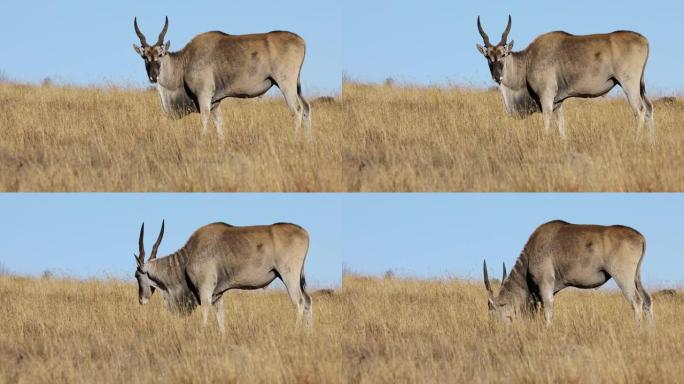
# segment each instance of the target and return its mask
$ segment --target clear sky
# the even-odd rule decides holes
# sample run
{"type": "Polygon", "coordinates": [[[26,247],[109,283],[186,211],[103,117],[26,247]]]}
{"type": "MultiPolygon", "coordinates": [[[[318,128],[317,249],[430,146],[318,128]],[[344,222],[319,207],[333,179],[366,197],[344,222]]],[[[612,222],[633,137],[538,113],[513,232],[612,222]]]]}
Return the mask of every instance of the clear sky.
{"type": "Polygon", "coordinates": [[[512,15],[513,22],[509,38],[514,40],[514,50],[524,49],[537,35],[554,30],[563,30],[575,34],[599,33],[622,29],[635,30],[645,35],[650,41],[650,55],[646,76],[648,91],[667,94],[684,90],[684,77],[680,76],[684,55],[679,30],[684,9],[684,2],[677,0],[653,0],[646,2],[638,0],[604,1],[589,0],[557,1],[540,0],[520,1],[500,1],[426,0],[419,1],[367,0],[351,0],[345,2],[344,49],[344,71],[353,79],[369,81],[381,81],[388,77],[407,82],[445,84],[447,80],[458,84],[475,85],[494,85],[485,60],[474,45],[482,42],[476,27],[476,17],[481,14],[483,26],[493,42],[498,42],[506,25],[508,13],[512,15]]]}
{"type": "Polygon", "coordinates": [[[542,194],[507,194],[490,193],[486,194],[387,194],[345,196],[344,253],[344,265],[353,272],[378,275],[392,269],[399,275],[423,277],[464,277],[482,281],[482,262],[486,257],[490,270],[490,277],[501,277],[502,261],[510,268],[514,263],[533,230],[540,224],[555,219],[561,219],[571,222],[609,225],[618,224],[630,226],[641,232],[647,239],[647,247],[642,269],[642,277],[646,285],[658,287],[672,284],[680,286],[684,283],[684,251],[682,219],[684,215],[684,194],[542,194]]]}
{"type": "Polygon", "coordinates": [[[532,231],[540,224],[555,219],[579,223],[628,225],[643,233],[647,240],[647,251],[641,271],[646,285],[659,287],[684,284],[684,269],[681,220],[684,215],[684,194],[524,194],[520,193],[448,194],[267,194],[23,194],[0,194],[0,211],[5,219],[0,221],[1,242],[0,261],[11,272],[34,275],[50,269],[57,274],[81,277],[101,277],[108,276],[131,278],[135,268],[133,253],[137,251],[138,232],[142,221],[146,223],[146,247],[149,255],[162,219],[166,219],[166,232],[159,251],[160,256],[174,252],[182,246],[193,231],[202,225],[217,221],[224,221],[234,225],[266,224],[281,221],[297,222],[310,232],[311,244],[305,269],[308,281],[315,286],[340,285],[342,264],[354,272],[377,275],[392,270],[401,275],[421,277],[457,277],[481,280],[482,260],[486,258],[494,276],[500,276],[502,262],[512,266],[532,231]]]}
{"type": "Polygon", "coordinates": [[[318,194],[159,194],[155,193],[135,194],[0,194],[0,208],[3,218],[0,222],[1,243],[0,262],[13,273],[37,275],[48,269],[56,274],[78,277],[115,277],[133,279],[136,264],[132,254],[138,251],[138,238],[141,222],[146,222],[145,243],[148,256],[159,232],[162,219],[166,220],[165,234],[158,252],[158,257],[172,253],[183,246],[193,231],[203,225],[221,220],[234,225],[252,225],[291,222],[301,225],[309,232],[311,241],[305,267],[307,282],[313,287],[339,286],[341,282],[342,233],[341,205],[332,195],[318,194]]]}
{"type": "Polygon", "coordinates": [[[61,83],[92,84],[113,83],[137,86],[147,85],[143,60],[133,52],[132,43],[140,44],[133,30],[133,18],[137,15],[140,28],[149,41],[155,41],[163,26],[164,16],[169,15],[170,23],[166,39],[171,41],[171,51],[179,50],[196,34],[212,30],[220,30],[232,34],[240,34],[281,30],[290,30],[302,36],[307,41],[307,55],[302,74],[302,83],[305,94],[325,94],[341,91],[342,52],[341,43],[342,35],[341,12],[338,0],[294,0],[286,2],[274,0],[246,1],[144,1],[124,0],[113,2],[77,0],[51,1],[40,0],[36,1],[4,1],[0,18],[0,70],[8,77],[15,80],[36,82],[48,77],[61,83]]]}

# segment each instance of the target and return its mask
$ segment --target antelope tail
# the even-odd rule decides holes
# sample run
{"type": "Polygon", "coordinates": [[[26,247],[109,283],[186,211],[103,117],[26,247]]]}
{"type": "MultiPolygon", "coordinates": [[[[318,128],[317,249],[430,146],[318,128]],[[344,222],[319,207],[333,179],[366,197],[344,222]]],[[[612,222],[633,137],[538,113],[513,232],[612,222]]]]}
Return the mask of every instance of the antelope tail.
{"type": "Polygon", "coordinates": [[[646,291],[643,286],[641,280],[641,273],[640,269],[645,252],[646,244],[644,240],[642,251],[642,255],[637,267],[635,279],[635,284],[639,294],[642,298],[643,304],[643,309],[647,311],[647,312],[651,311],[652,305],[652,300],[650,296],[646,291]]]}

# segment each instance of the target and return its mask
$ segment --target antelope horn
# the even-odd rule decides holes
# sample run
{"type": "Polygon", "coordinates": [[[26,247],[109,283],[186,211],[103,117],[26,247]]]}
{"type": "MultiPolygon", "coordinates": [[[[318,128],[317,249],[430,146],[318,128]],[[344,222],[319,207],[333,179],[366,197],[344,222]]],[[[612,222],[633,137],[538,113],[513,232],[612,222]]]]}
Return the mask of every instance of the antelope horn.
{"type": "Polygon", "coordinates": [[[480,34],[483,39],[485,46],[491,46],[491,44],[488,36],[484,31],[481,25],[480,19],[479,15],[477,19],[477,23],[478,29],[480,34]]]}
{"type": "Polygon", "coordinates": [[[493,298],[493,292],[490,284],[486,262],[486,259],[483,264],[484,281],[486,289],[488,293],[488,298],[493,298]]]}
{"type": "Polygon", "coordinates": [[[143,47],[149,46],[147,42],[145,37],[140,30],[137,23],[137,18],[138,17],[134,18],[134,28],[137,35],[138,36],[143,47]]]}
{"type": "Polygon", "coordinates": [[[139,254],[137,257],[139,265],[143,265],[145,260],[144,239],[144,221],[143,223],[140,230],[139,243],[139,254]]]}
{"type": "Polygon", "coordinates": [[[168,28],[168,16],[166,16],[165,23],[163,29],[159,35],[156,45],[162,45],[163,43],[164,38],[168,28]]]}
{"type": "Polygon", "coordinates": [[[503,274],[501,282],[503,285],[503,283],[506,279],[507,277],[507,273],[505,263],[503,263],[503,274]]]}
{"type": "Polygon", "coordinates": [[[164,220],[163,220],[160,232],[156,241],[154,245],[153,246],[151,255],[149,259],[150,260],[151,260],[155,259],[157,255],[157,251],[163,236],[164,232],[164,220]]]}
{"type": "Polygon", "coordinates": [[[500,41],[499,45],[503,45],[506,44],[511,27],[512,23],[512,20],[510,15],[509,13],[508,23],[506,28],[502,35],[501,41],[500,41]]]}

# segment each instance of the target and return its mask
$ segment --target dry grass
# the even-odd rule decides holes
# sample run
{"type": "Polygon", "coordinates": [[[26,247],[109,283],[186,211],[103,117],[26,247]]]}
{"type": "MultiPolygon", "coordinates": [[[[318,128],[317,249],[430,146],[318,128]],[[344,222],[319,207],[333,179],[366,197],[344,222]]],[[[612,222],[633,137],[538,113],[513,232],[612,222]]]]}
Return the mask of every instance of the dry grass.
{"type": "Polygon", "coordinates": [[[269,291],[242,293],[230,292],[225,300],[226,333],[223,337],[219,334],[214,318],[210,328],[202,329],[200,310],[187,318],[173,315],[164,309],[157,293],[149,306],[140,307],[137,301],[137,285],[118,282],[86,282],[52,279],[29,279],[0,276],[0,382],[43,383],[199,382],[244,383],[342,383],[341,349],[337,341],[341,338],[339,294],[314,294],[314,335],[310,336],[294,331],[295,312],[285,293],[269,291]]]}
{"type": "Polygon", "coordinates": [[[314,293],[314,333],[311,337],[294,331],[295,313],[284,291],[229,292],[226,302],[226,336],[219,335],[214,318],[209,328],[202,329],[200,311],[182,318],[165,311],[157,294],[148,306],[139,307],[136,285],[114,281],[78,281],[58,279],[29,279],[0,275],[0,382],[231,382],[260,383],[503,382],[678,382],[684,375],[684,367],[681,363],[684,299],[679,291],[654,295],[657,324],[653,335],[635,328],[629,307],[618,293],[567,291],[558,296],[553,328],[547,329],[539,322],[521,322],[509,327],[493,326],[487,320],[484,289],[478,284],[452,280],[436,281],[359,277],[346,274],[343,291],[314,293]]]}
{"type": "Polygon", "coordinates": [[[343,323],[342,341],[346,375],[352,383],[404,382],[477,383],[542,383],[679,383],[684,375],[682,356],[684,348],[682,314],[684,310],[684,298],[680,295],[655,295],[656,328],[653,334],[636,329],[630,307],[619,294],[591,291],[563,291],[556,299],[554,325],[548,330],[538,321],[519,322],[508,327],[488,323],[485,291],[483,285],[458,281],[429,281],[365,278],[345,275],[343,282],[342,306],[348,310],[343,323]]]}
{"type": "Polygon", "coordinates": [[[212,126],[209,135],[202,136],[199,115],[193,114],[181,120],[171,120],[164,115],[156,91],[16,85],[0,83],[0,126],[2,133],[0,144],[0,191],[338,191],[346,188],[339,164],[341,133],[339,126],[343,116],[342,106],[338,99],[312,101],[313,123],[316,141],[313,145],[295,145],[291,117],[282,96],[243,100],[227,99],[222,104],[226,141],[220,144],[212,126]]]}
{"type": "Polygon", "coordinates": [[[0,126],[4,130],[0,147],[0,191],[478,191],[684,191],[684,141],[684,102],[676,99],[656,103],[657,144],[653,147],[635,142],[633,117],[624,98],[567,101],[566,122],[570,138],[565,144],[555,134],[544,135],[540,114],[521,121],[506,116],[500,96],[494,91],[363,85],[347,81],[344,85],[344,100],[323,98],[312,102],[315,144],[295,145],[289,112],[281,96],[247,100],[229,99],[222,104],[226,139],[222,144],[213,132],[203,137],[197,113],[177,121],[163,115],[156,91],[0,84],[0,126]]]}
{"type": "Polygon", "coordinates": [[[352,191],[684,191],[684,100],[668,100],[655,102],[656,146],[636,143],[634,118],[624,97],[585,100],[571,99],[564,104],[568,142],[562,143],[554,126],[554,135],[544,135],[541,114],[522,120],[516,120],[506,115],[499,91],[368,85],[346,82],[344,86],[344,104],[347,115],[342,156],[347,188],[352,191]]]}

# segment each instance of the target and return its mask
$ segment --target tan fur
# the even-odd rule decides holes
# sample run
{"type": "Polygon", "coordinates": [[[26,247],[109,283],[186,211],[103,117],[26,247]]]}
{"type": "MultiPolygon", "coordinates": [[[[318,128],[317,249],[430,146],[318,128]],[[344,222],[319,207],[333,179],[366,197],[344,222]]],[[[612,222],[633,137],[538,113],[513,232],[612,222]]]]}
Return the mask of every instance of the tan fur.
{"type": "MultiPolygon", "coordinates": [[[[139,285],[148,284],[162,291],[165,300],[171,309],[179,307],[191,310],[197,303],[202,306],[205,325],[212,304],[222,305],[222,294],[231,289],[258,289],[268,285],[276,278],[280,278],[286,287],[293,303],[298,311],[298,324],[302,315],[306,316],[307,325],[311,326],[311,299],[304,289],[305,283],[303,269],[309,243],[308,233],[302,228],[294,224],[283,223],[261,226],[236,227],[223,223],[213,223],[200,228],[192,234],[186,244],[178,251],[166,257],[152,259],[138,268],[143,278],[138,277],[139,285]]],[[[218,309],[217,318],[221,329],[223,329],[222,314],[218,309]]]]}
{"type": "Polygon", "coordinates": [[[573,97],[593,98],[607,94],[616,84],[622,87],[637,120],[637,139],[642,140],[643,123],[648,122],[650,143],[654,141],[653,106],[645,95],[644,72],[649,53],[648,39],[633,31],[618,31],[604,34],[574,35],[560,31],[540,35],[525,49],[519,52],[511,52],[513,42],[506,44],[505,38],[497,45],[478,46],[478,50],[487,58],[494,80],[499,83],[507,112],[517,117],[522,117],[535,112],[543,112],[545,131],[549,132],[551,121],[554,116],[561,136],[565,138],[562,103],[565,99],[573,97]]]}
{"type": "MultiPolygon", "coordinates": [[[[178,118],[194,112],[200,112],[204,131],[206,132],[210,119],[214,121],[219,137],[223,135],[219,105],[222,99],[229,97],[248,98],[261,96],[274,85],[278,86],[283,94],[294,118],[295,137],[298,141],[300,127],[303,122],[310,138],[310,107],[301,94],[300,75],[306,49],[304,40],[299,36],[291,32],[277,31],[267,33],[243,35],[230,35],[215,30],[195,36],[184,48],[177,52],[163,52],[158,59],[160,66],[158,76],[150,75],[151,81],[156,82],[164,111],[171,117],[178,118]]],[[[151,58],[143,55],[147,60],[151,58]]]]}
{"type": "Polygon", "coordinates": [[[613,277],[635,312],[636,320],[640,322],[643,308],[650,322],[652,322],[652,305],[650,297],[641,284],[640,275],[640,267],[645,251],[645,239],[639,232],[631,228],[622,226],[578,225],[560,221],[551,221],[538,227],[530,237],[511,272],[502,284],[499,294],[495,298],[487,277],[486,262],[484,266],[485,283],[489,296],[489,308],[496,317],[503,320],[511,320],[516,314],[534,312],[539,304],[543,306],[547,323],[551,323],[553,307],[553,298],[556,293],[567,287],[573,287],[586,289],[599,287],[613,277]]]}

